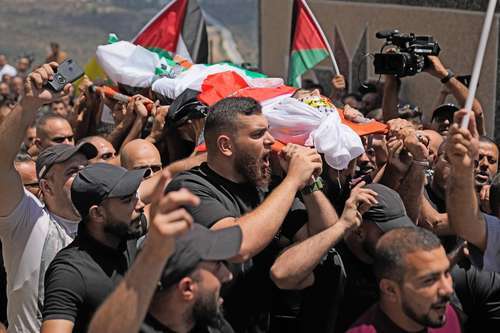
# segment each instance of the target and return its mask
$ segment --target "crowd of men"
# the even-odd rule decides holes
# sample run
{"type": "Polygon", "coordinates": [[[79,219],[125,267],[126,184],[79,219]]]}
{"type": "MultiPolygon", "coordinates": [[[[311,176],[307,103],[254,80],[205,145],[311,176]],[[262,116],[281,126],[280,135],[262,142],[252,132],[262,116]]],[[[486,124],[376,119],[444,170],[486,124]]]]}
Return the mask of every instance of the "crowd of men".
{"type": "MultiPolygon", "coordinates": [[[[48,62],[36,67],[28,57],[19,57],[16,66],[9,65],[5,55],[0,54],[0,236],[4,271],[0,278],[0,310],[7,332],[180,332],[365,332],[477,332],[500,328],[500,179],[498,172],[499,147],[485,132],[482,106],[476,99],[471,111],[462,110],[469,90],[438,57],[428,56],[427,80],[440,80],[444,91],[435,93],[439,102],[426,121],[417,107],[406,106],[399,99],[400,78],[384,75],[382,87],[374,85],[360,93],[349,93],[341,74],[331,80],[332,99],[339,113],[354,112],[387,125],[387,132],[362,134],[363,153],[342,170],[333,169],[314,148],[288,143],[279,152],[272,148],[276,141],[257,101],[247,97],[227,97],[208,107],[195,99],[166,101],[147,89],[120,88],[131,95],[129,103],[109,98],[93,89],[100,83],[84,78],[75,90],[70,83],[58,94],[45,86],[66,56],[54,42],[48,62]],[[467,129],[457,125],[468,112],[471,118],[467,129]],[[455,103],[444,104],[447,94],[455,103]]],[[[299,89],[291,96],[300,101],[326,99],[319,89],[299,89]]]]}

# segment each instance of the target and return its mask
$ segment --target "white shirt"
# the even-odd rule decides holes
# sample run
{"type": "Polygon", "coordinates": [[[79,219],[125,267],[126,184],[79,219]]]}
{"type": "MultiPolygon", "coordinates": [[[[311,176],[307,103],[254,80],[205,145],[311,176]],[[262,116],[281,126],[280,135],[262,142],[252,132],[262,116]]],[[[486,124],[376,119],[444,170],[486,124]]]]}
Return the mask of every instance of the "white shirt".
{"type": "Polygon", "coordinates": [[[57,216],[49,212],[42,202],[25,189],[24,195],[21,201],[11,214],[5,217],[0,217],[0,238],[2,242],[4,262],[7,275],[7,294],[8,300],[7,315],[9,323],[8,332],[39,332],[41,325],[41,306],[43,302],[43,279],[48,265],[60,249],[69,245],[76,235],[78,227],[78,221],[70,221],[57,216]]]}
{"type": "Polygon", "coordinates": [[[14,76],[16,76],[17,72],[15,68],[12,66],[8,64],[5,64],[4,66],[0,68],[0,81],[5,73],[6,74],[13,77],[14,76]]]}

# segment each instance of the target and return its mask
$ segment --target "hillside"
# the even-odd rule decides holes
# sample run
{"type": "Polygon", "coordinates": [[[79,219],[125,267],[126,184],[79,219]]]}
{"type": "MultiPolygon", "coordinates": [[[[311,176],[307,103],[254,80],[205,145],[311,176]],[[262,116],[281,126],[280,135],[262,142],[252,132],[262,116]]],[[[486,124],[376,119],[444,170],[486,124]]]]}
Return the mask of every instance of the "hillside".
{"type": "MultiPolygon", "coordinates": [[[[138,1],[124,0],[0,0],[0,52],[6,53],[11,63],[16,57],[24,52],[33,53],[35,57],[35,63],[39,63],[45,59],[50,41],[56,41],[61,44],[61,48],[70,54],[74,59],[83,64],[94,54],[96,46],[106,42],[108,33],[114,32],[122,39],[131,39],[149,19],[168,1],[160,0],[144,0],[138,1]]],[[[200,4],[204,10],[221,22],[231,31],[244,60],[255,64],[257,60],[257,0],[201,0],[200,4]]]]}

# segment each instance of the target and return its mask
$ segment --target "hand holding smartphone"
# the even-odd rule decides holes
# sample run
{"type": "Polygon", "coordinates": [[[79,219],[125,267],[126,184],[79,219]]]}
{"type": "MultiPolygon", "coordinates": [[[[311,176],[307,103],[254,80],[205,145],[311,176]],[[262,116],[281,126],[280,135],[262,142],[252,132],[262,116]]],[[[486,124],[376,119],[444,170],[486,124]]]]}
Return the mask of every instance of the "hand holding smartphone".
{"type": "Polygon", "coordinates": [[[66,84],[74,82],[80,78],[84,75],[84,71],[73,59],[67,59],[58,65],[57,72],[53,75],[53,79],[47,82],[46,86],[54,92],[59,92],[63,90],[66,84]]]}

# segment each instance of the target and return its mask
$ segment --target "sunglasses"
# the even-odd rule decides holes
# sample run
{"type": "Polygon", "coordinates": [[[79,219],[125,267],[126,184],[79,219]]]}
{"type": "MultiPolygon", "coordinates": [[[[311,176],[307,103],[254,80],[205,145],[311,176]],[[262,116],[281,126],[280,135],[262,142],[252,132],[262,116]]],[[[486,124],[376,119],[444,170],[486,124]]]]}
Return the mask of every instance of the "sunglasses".
{"type": "Polygon", "coordinates": [[[147,169],[151,170],[152,175],[153,174],[158,172],[162,170],[162,165],[160,164],[156,164],[152,165],[143,165],[132,168],[135,170],[143,169],[147,169]]]}
{"type": "Polygon", "coordinates": [[[57,143],[62,143],[66,141],[67,140],[73,143],[74,137],[72,134],[71,136],[67,136],[57,137],[54,138],[50,141],[57,143]]]}

